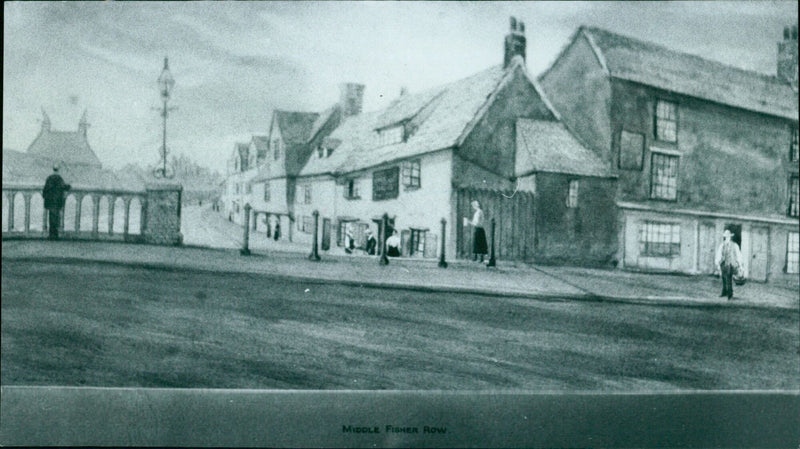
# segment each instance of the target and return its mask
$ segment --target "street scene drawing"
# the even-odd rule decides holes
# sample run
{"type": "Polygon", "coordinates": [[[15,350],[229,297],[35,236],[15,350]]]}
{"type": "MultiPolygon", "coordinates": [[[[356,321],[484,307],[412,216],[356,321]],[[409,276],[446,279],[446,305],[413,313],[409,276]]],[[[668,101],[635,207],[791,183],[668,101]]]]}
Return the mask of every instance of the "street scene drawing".
{"type": "Polygon", "coordinates": [[[800,389],[800,244],[798,224],[798,56],[796,3],[447,3],[361,2],[19,3],[4,3],[2,240],[2,386],[316,390],[588,391],[614,393],[800,389]]]}

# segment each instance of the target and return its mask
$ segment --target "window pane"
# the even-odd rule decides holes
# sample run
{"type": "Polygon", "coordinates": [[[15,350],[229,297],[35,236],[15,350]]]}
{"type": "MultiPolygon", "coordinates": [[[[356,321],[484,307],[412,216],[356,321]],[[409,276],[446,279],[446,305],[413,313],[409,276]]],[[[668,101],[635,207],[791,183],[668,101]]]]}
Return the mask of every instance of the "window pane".
{"type": "Polygon", "coordinates": [[[679,224],[654,222],[643,222],[639,232],[639,246],[640,254],[644,256],[658,256],[662,257],[669,256],[675,256],[680,254],[680,228],[679,224]]]}
{"type": "Polygon", "coordinates": [[[669,155],[658,153],[652,153],[651,164],[651,198],[668,199],[676,199],[677,193],[678,156],[669,155]]]}

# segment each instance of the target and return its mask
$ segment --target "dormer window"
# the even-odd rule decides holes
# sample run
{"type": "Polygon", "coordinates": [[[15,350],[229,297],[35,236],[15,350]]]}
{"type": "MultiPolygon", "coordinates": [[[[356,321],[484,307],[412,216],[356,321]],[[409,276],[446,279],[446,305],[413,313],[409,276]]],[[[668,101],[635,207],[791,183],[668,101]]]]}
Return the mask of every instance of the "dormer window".
{"type": "Polygon", "coordinates": [[[403,142],[404,138],[404,127],[401,125],[388,128],[382,129],[378,131],[378,141],[380,146],[390,145],[403,142]]]}

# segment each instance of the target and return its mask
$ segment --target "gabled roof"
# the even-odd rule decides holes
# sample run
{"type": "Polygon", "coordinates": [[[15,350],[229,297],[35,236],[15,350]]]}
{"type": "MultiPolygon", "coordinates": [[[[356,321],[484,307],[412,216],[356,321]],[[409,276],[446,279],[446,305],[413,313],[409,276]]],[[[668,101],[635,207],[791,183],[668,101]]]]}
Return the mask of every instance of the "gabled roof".
{"type": "Polygon", "coordinates": [[[612,77],[635,82],[686,95],[748,110],[798,120],[798,95],[791,85],[777,77],[741,69],[693,55],[676,51],[660,45],[624,36],[594,27],[580,27],[575,36],[586,35],[598,59],[612,77]]]}
{"type": "Polygon", "coordinates": [[[581,144],[566,128],[561,122],[526,119],[518,119],[516,123],[516,137],[517,149],[515,175],[522,176],[537,172],[561,173],[588,176],[612,177],[611,171],[596,154],[581,144]]]}
{"type": "Polygon", "coordinates": [[[307,140],[309,141],[315,138],[317,135],[328,122],[338,116],[338,114],[341,114],[341,107],[337,104],[327,109],[318,115],[311,128],[309,132],[307,140]]]}
{"type": "Polygon", "coordinates": [[[101,166],[101,162],[91,148],[85,135],[79,131],[74,132],[56,131],[51,131],[47,129],[42,129],[40,133],[34,140],[28,148],[27,152],[33,155],[41,156],[74,164],[84,164],[97,166],[101,166]]]}
{"type": "Polygon", "coordinates": [[[286,145],[303,144],[307,142],[315,122],[319,115],[318,113],[298,112],[275,110],[273,114],[278,123],[283,141],[286,145]]]}
{"type": "Polygon", "coordinates": [[[256,157],[260,159],[261,158],[265,157],[268,151],[268,137],[263,135],[253,135],[251,139],[256,151],[256,157]]]}
{"type": "MultiPolygon", "coordinates": [[[[501,66],[493,67],[461,80],[440,87],[415,94],[408,94],[382,110],[349,117],[328,137],[341,142],[331,156],[320,158],[314,154],[300,173],[301,176],[324,174],[342,174],[397,160],[458,146],[485,111],[495,95],[519,68],[527,75],[522,58],[516,58],[506,70],[501,66]],[[380,146],[375,130],[397,120],[403,121],[415,116],[424,109],[427,116],[405,142],[380,146]]],[[[536,82],[531,80],[543,99],[547,103],[536,82]]]]}
{"type": "MultiPolygon", "coordinates": [[[[134,177],[119,177],[112,170],[104,169],[97,165],[66,163],[59,163],[59,172],[66,182],[75,188],[92,189],[144,191],[144,182],[139,181],[134,177]]],[[[46,179],[52,172],[53,165],[60,160],[37,155],[9,150],[3,150],[2,181],[4,185],[17,185],[43,187],[46,179]]]]}

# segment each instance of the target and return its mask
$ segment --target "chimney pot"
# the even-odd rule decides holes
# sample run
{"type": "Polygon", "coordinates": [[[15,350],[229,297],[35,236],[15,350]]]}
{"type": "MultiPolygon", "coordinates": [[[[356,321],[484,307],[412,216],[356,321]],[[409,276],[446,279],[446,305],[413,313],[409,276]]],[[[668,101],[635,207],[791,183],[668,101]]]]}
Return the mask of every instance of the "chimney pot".
{"type": "Polygon", "coordinates": [[[517,20],[513,15],[510,19],[511,29],[505,37],[504,44],[504,68],[508,67],[515,56],[521,56],[524,60],[526,57],[526,39],[524,33],[524,22],[517,20]]]}
{"type": "Polygon", "coordinates": [[[517,22],[515,17],[511,16],[510,19],[510,31],[515,31],[517,26],[517,22]]]}
{"type": "Polygon", "coordinates": [[[345,117],[359,114],[362,110],[363,102],[363,92],[365,87],[363,84],[353,83],[344,83],[340,85],[340,104],[342,108],[342,112],[345,117]]]}

